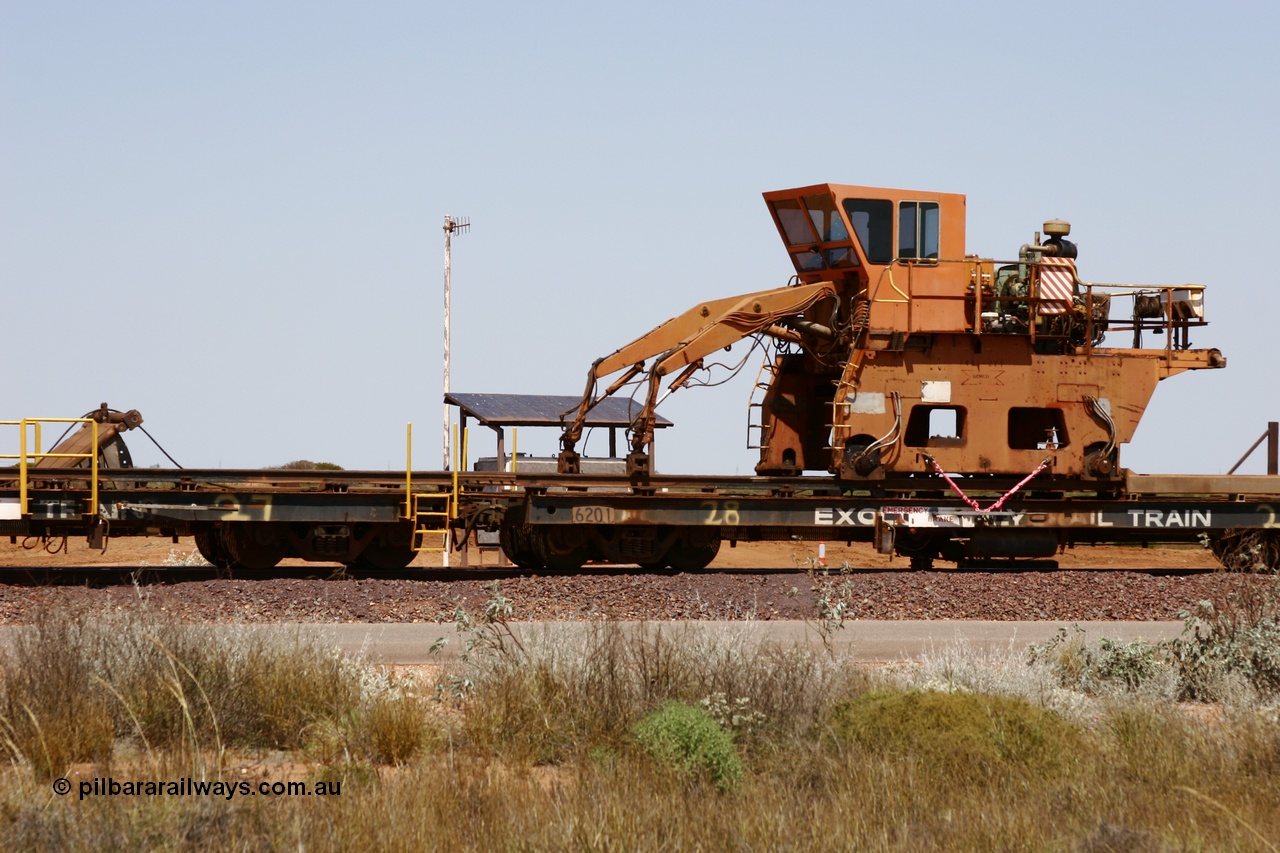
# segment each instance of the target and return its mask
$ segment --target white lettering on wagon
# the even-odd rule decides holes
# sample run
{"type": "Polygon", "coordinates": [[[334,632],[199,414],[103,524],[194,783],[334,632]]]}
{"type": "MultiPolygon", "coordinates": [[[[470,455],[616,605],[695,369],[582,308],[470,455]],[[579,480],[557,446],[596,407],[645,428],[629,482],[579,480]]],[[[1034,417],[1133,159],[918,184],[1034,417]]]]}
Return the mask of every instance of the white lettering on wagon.
{"type": "Polygon", "coordinates": [[[1128,510],[1132,527],[1177,528],[1207,528],[1212,526],[1212,510],[1192,510],[1128,510]]]}
{"type": "Polygon", "coordinates": [[[875,511],[871,509],[847,510],[836,508],[815,508],[813,525],[820,526],[872,526],[875,522],[875,511]]]}

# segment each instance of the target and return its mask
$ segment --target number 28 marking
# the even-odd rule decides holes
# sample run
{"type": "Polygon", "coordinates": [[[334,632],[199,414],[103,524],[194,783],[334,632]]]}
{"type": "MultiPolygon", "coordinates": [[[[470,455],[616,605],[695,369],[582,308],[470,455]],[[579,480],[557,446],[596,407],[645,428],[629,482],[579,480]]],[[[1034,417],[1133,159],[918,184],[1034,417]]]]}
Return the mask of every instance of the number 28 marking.
{"type": "Polygon", "coordinates": [[[738,501],[726,501],[722,503],[715,501],[702,501],[702,507],[708,510],[708,514],[703,523],[707,525],[737,526],[740,522],[739,505],[738,501]]]}

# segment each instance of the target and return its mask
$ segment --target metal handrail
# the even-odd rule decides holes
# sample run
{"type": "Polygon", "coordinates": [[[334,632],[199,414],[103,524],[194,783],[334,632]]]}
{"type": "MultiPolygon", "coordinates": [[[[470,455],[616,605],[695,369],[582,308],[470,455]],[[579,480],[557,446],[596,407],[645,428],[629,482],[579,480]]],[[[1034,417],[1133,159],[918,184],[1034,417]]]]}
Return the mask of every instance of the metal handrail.
{"type": "Polygon", "coordinates": [[[415,550],[435,550],[417,548],[418,525],[423,517],[443,517],[443,528],[439,532],[446,534],[442,550],[442,565],[447,568],[449,564],[449,524],[461,516],[460,494],[462,487],[460,480],[460,469],[465,469],[467,462],[467,442],[469,429],[462,430],[461,459],[459,459],[458,426],[453,424],[450,446],[452,462],[449,480],[449,490],[445,492],[418,493],[414,491],[412,479],[412,424],[408,423],[406,430],[406,454],[405,499],[402,517],[413,522],[415,529],[415,550]],[[420,508],[420,503],[423,499],[444,500],[444,511],[425,511],[420,508]]]}
{"type": "Polygon", "coordinates": [[[19,513],[24,517],[29,515],[30,468],[41,460],[59,458],[89,460],[91,469],[89,505],[85,515],[94,515],[98,514],[99,446],[99,422],[91,418],[25,418],[20,420],[1,420],[0,426],[18,426],[19,430],[19,454],[0,454],[0,459],[17,459],[19,471],[19,513]],[[92,442],[89,451],[82,453],[64,453],[42,452],[42,424],[90,424],[92,442]],[[34,449],[29,450],[28,435],[30,428],[34,431],[33,441],[34,449]]]}
{"type": "MultiPolygon", "coordinates": [[[[1031,292],[1024,296],[1005,296],[987,297],[982,293],[980,276],[972,290],[961,293],[920,297],[912,293],[911,278],[901,287],[894,281],[892,270],[893,265],[931,267],[946,264],[966,264],[970,269],[971,275],[976,276],[983,265],[990,264],[993,270],[1014,265],[1041,267],[1051,265],[1053,261],[1020,259],[1015,261],[968,257],[964,258],[914,259],[896,258],[885,266],[869,294],[871,303],[889,303],[906,304],[909,327],[913,301],[922,297],[931,300],[975,300],[971,331],[981,332],[981,312],[985,303],[1027,303],[1029,316],[1037,316],[1039,304],[1045,300],[1040,296],[1038,276],[1032,282],[1031,292]],[[880,287],[886,280],[893,293],[902,298],[880,297],[880,287]]],[[[1175,329],[1208,325],[1204,318],[1174,318],[1174,291],[1184,291],[1203,294],[1207,287],[1200,284],[1155,285],[1147,284],[1086,282],[1080,278],[1072,264],[1073,280],[1083,289],[1086,308],[1086,354],[1093,352],[1093,295],[1115,297],[1160,296],[1164,307],[1160,321],[1144,326],[1141,318],[1119,318],[1107,323],[1116,331],[1142,329],[1167,335],[1164,347],[1167,361],[1172,362],[1175,329]]],[[[1033,341],[1038,336],[1033,322],[1026,331],[1033,341]]]]}
{"type": "MultiPolygon", "coordinates": [[[[416,505],[412,479],[413,466],[412,423],[406,425],[406,461],[404,509],[401,518],[412,519],[416,517],[415,507],[416,505]]],[[[459,464],[457,443],[458,439],[457,424],[453,428],[452,442],[453,468],[450,479],[450,491],[445,494],[448,516],[451,520],[457,518],[460,506],[459,464]]],[[[466,464],[466,449],[467,431],[464,431],[462,449],[463,456],[462,465],[466,464]]],[[[436,493],[431,494],[438,497],[436,493]]]]}

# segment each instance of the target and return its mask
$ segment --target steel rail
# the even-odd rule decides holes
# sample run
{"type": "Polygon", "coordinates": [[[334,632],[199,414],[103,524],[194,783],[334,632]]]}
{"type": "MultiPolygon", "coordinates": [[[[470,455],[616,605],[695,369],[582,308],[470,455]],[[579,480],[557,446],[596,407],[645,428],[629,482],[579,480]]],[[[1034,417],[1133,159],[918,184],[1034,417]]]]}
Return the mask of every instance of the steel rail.
{"type": "MultiPolygon", "coordinates": [[[[332,581],[372,579],[381,580],[424,580],[454,582],[526,579],[530,571],[516,567],[464,567],[418,566],[382,571],[345,567],[340,564],[310,563],[303,565],[282,565],[266,570],[222,569],[211,566],[86,566],[82,565],[7,567],[0,566],[0,584],[18,587],[73,586],[103,587],[141,585],[167,585],[215,580],[237,580],[248,581],[289,579],[332,581]]],[[[1096,574],[1120,572],[1154,577],[1189,577],[1221,571],[1209,568],[1059,568],[1054,560],[1006,562],[991,560],[929,571],[950,575],[1006,573],[1031,574],[1066,571],[1096,574]]],[[[817,574],[835,576],[890,574],[919,571],[905,567],[899,568],[868,568],[812,569],[804,567],[708,567],[690,574],[705,575],[781,576],[817,574]]],[[[622,577],[676,573],[670,569],[646,570],[632,564],[594,563],[575,570],[557,571],[544,568],[537,572],[538,577],[622,577]]]]}

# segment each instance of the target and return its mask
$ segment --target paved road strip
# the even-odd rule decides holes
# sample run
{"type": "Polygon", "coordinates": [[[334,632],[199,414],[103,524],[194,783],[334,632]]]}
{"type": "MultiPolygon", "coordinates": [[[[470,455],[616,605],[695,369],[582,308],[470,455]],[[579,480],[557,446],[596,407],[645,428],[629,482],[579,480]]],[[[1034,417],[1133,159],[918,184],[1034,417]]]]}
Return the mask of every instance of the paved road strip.
{"type": "MultiPolygon", "coordinates": [[[[1083,622],[1079,623],[1008,621],[865,620],[848,622],[830,635],[833,652],[864,662],[885,662],[914,658],[956,643],[979,651],[1022,647],[1051,639],[1060,628],[1080,627],[1091,641],[1105,637],[1116,641],[1169,639],[1183,631],[1182,622],[1083,622]]],[[[270,630],[312,632],[330,639],[337,648],[379,664],[415,665],[456,660],[464,649],[467,637],[448,623],[287,623],[271,625],[213,625],[214,631],[239,632],[270,630]],[[431,654],[430,647],[443,636],[449,642],[439,651],[431,654]]],[[[685,621],[620,623],[628,630],[644,625],[678,641],[691,631],[708,632],[724,642],[772,642],[784,647],[802,646],[821,650],[823,641],[814,623],[778,620],[721,622],[685,621]]],[[[546,622],[542,623],[511,623],[513,633],[525,643],[577,643],[585,633],[599,627],[599,622],[546,622]]],[[[7,646],[21,626],[0,626],[0,645],[7,646]]]]}

